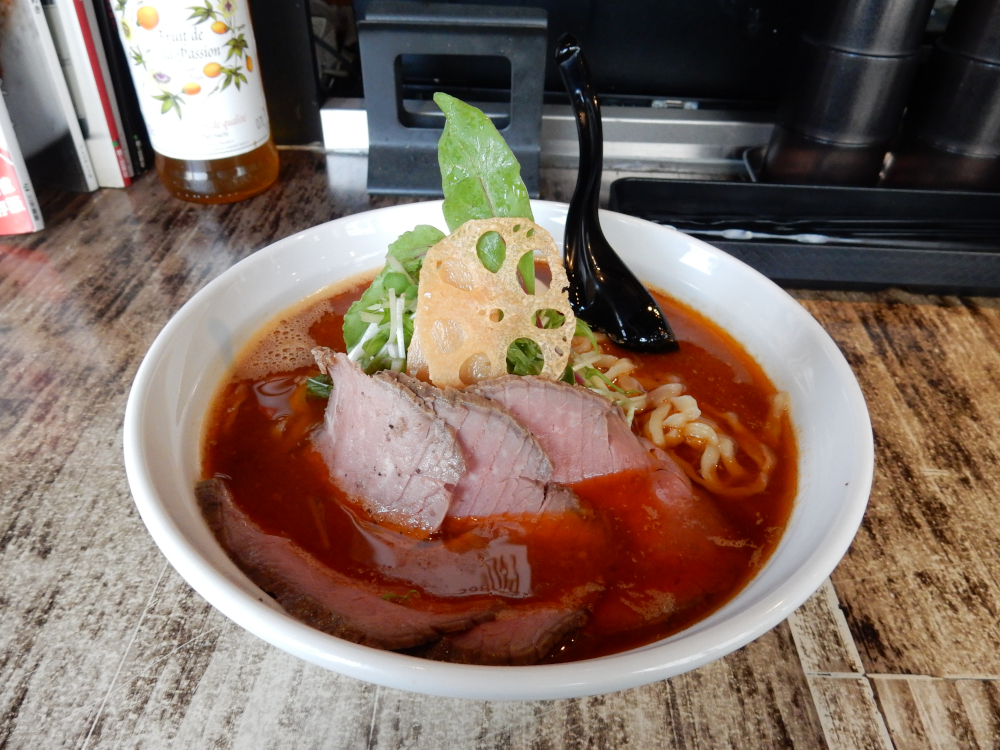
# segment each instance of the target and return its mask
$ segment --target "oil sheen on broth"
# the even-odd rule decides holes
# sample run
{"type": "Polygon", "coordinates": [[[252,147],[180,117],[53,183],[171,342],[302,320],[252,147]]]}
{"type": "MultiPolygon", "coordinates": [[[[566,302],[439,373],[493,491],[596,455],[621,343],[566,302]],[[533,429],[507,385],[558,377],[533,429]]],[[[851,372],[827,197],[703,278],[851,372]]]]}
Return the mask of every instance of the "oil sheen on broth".
{"type": "MultiPolygon", "coordinates": [[[[560,641],[542,663],[572,661],[620,652],[666,637],[709,615],[738,593],[764,564],[777,545],[789,517],[796,489],[796,458],[793,432],[783,411],[775,409],[776,390],[757,365],[728,334],[696,312],[662,294],[655,294],[682,344],[679,352],[664,355],[628,353],[603,340],[604,353],[630,358],[637,365],[630,375],[649,392],[667,383],[681,383],[706,418],[760,454],[755,460],[741,452],[736,470],[751,475],[767,460],[767,486],[753,493],[711,492],[702,479],[693,484],[694,502],[673,509],[651,501],[647,475],[634,472],[595,478],[571,486],[581,500],[581,512],[554,518],[492,517],[488,520],[449,519],[431,541],[401,543],[397,535],[373,523],[330,479],[327,466],[312,446],[310,435],[324,422],[325,400],[307,395],[307,379],[318,372],[308,350],[317,345],[344,352],[343,315],[367,285],[367,278],[317,296],[281,316],[246,348],[216,396],[203,440],[203,476],[224,477],[238,506],[265,532],[289,538],[332,570],[376,586],[407,586],[407,594],[426,603],[499,599],[544,604],[572,593],[586,603],[590,615],[585,625],[560,641]],[[494,561],[510,560],[485,571],[476,568],[487,543],[494,561]]],[[[683,441],[666,448],[694,474],[703,455],[683,441]]],[[[652,409],[634,416],[633,431],[648,436],[652,409]]]]}

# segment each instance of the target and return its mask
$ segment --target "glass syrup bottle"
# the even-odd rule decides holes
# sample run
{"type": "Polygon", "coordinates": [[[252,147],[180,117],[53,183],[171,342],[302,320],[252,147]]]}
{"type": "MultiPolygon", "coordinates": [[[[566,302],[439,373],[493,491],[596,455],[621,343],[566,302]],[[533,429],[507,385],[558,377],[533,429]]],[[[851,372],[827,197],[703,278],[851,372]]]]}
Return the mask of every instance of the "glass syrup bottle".
{"type": "Polygon", "coordinates": [[[242,200],[265,191],[278,177],[279,158],[271,136],[247,0],[161,0],[111,0],[117,25],[131,69],[161,182],[178,198],[199,203],[226,203],[242,200]]]}

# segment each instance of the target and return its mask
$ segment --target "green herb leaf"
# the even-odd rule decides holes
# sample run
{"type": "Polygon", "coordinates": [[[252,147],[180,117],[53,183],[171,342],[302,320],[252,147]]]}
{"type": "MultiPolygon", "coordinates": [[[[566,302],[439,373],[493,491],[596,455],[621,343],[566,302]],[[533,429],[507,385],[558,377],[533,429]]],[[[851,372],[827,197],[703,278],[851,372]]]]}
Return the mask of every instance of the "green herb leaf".
{"type": "Polygon", "coordinates": [[[533,251],[529,251],[520,258],[517,268],[520,279],[527,294],[531,295],[535,295],[535,274],[534,255],[533,251]]]}
{"type": "Polygon", "coordinates": [[[372,338],[367,341],[362,348],[365,353],[368,357],[374,357],[388,341],[390,333],[388,330],[383,330],[378,333],[372,338]]]}
{"type": "Polygon", "coordinates": [[[318,374],[307,379],[306,384],[306,392],[307,396],[317,398],[328,399],[331,394],[333,387],[332,379],[328,375],[322,374],[318,374]]]}
{"type": "Polygon", "coordinates": [[[514,156],[490,120],[481,111],[439,91],[433,98],[446,116],[446,124],[438,146],[438,156],[445,198],[443,212],[450,231],[454,231],[468,220],[495,217],[513,217],[533,219],[527,190],[520,176],[520,167],[514,156]]]}
{"type": "Polygon", "coordinates": [[[436,227],[428,225],[419,225],[413,229],[403,234],[389,246],[388,253],[400,262],[408,275],[416,282],[423,262],[423,257],[430,248],[446,236],[436,227]]]}
{"type": "Polygon", "coordinates": [[[561,378],[562,381],[571,384],[576,384],[575,375],[573,368],[571,363],[568,363],[561,378]]]}
{"type": "MultiPolygon", "coordinates": [[[[397,297],[401,289],[406,289],[408,299],[415,299],[416,289],[414,284],[405,280],[405,276],[387,264],[358,301],[352,304],[345,316],[343,330],[346,347],[349,351],[355,347],[368,328],[368,323],[361,319],[361,312],[374,305],[387,303],[389,287],[397,291],[397,297]],[[398,287],[400,279],[406,283],[398,287]]],[[[403,234],[388,247],[388,254],[398,263],[413,282],[418,282],[420,269],[427,250],[446,236],[441,231],[431,225],[419,225],[414,229],[403,234]]],[[[412,322],[409,314],[404,313],[404,343],[408,346],[412,331],[412,322]]],[[[369,363],[363,362],[367,370],[369,363]]]]}
{"type": "Polygon", "coordinates": [[[502,266],[506,257],[506,245],[499,232],[491,231],[483,234],[479,239],[476,246],[477,255],[485,268],[494,274],[498,272],[502,266]]]}
{"type": "Polygon", "coordinates": [[[544,366],[544,361],[541,350],[536,342],[527,338],[518,338],[511,343],[506,353],[507,369],[508,373],[524,376],[540,374],[544,366]]]}
{"type": "Polygon", "coordinates": [[[385,275],[383,279],[383,288],[387,293],[390,288],[394,290],[397,297],[398,297],[411,286],[410,282],[404,274],[396,272],[390,272],[385,275]]]}
{"type": "Polygon", "coordinates": [[[592,331],[588,324],[578,317],[576,319],[576,324],[575,337],[586,337],[590,342],[595,351],[600,351],[600,348],[592,331]]]}
{"type": "Polygon", "coordinates": [[[411,589],[408,593],[404,595],[392,593],[387,593],[381,596],[381,599],[401,604],[407,603],[410,598],[414,596],[419,596],[419,591],[411,589]]]}
{"type": "Polygon", "coordinates": [[[555,329],[561,327],[565,322],[565,316],[556,310],[552,309],[543,309],[538,312],[538,318],[537,323],[539,327],[546,329],[555,329]]]}

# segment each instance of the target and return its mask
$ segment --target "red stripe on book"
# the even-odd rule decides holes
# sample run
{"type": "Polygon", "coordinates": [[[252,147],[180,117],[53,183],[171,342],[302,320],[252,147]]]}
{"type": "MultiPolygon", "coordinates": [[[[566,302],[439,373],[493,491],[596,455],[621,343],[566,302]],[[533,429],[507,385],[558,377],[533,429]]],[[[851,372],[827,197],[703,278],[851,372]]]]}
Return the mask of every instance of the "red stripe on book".
{"type": "Polygon", "coordinates": [[[86,10],[83,4],[84,0],[74,0],[74,5],[91,66],[107,124],[125,186],[129,186],[131,181],[121,144],[121,138],[117,128],[102,70],[95,45],[94,36],[87,18],[86,10]]]}

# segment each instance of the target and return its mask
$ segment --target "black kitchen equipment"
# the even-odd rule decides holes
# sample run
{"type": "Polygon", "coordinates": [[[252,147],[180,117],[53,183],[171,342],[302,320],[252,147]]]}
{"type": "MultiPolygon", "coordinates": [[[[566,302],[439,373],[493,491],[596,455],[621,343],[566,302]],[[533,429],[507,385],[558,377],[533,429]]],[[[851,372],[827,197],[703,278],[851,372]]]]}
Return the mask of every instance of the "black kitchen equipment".
{"type": "Polygon", "coordinates": [[[961,189],[1000,189],[1000,0],[960,0],[945,33],[936,45],[915,87],[904,122],[902,133],[887,165],[883,182],[887,186],[961,189]]]}
{"type": "Polygon", "coordinates": [[[1000,295],[1000,194],[936,191],[627,178],[611,184],[611,209],[674,227],[706,241],[745,262],[784,286],[804,288],[867,289],[901,286],[925,292],[1000,295]]]}
{"type": "Polygon", "coordinates": [[[538,196],[538,185],[543,78],[546,54],[546,16],[543,10],[532,8],[379,1],[368,3],[364,18],[357,22],[369,132],[368,189],[371,193],[441,196],[441,180],[436,149],[445,120],[435,105],[425,114],[410,112],[404,103],[402,87],[403,56],[427,55],[450,56],[459,61],[474,57],[501,57],[510,63],[510,113],[507,123],[495,123],[521,165],[521,175],[531,196],[538,196]],[[428,128],[427,119],[436,120],[428,128]]]}
{"type": "Polygon", "coordinates": [[[603,141],[600,110],[582,51],[574,36],[566,34],[557,43],[554,56],[573,105],[580,145],[580,159],[577,183],[569,206],[565,228],[565,263],[570,286],[569,297],[575,313],[594,328],[605,333],[617,344],[636,351],[660,352],[677,350],[678,343],[658,303],[624,263],[605,238],[599,225],[598,206],[602,171],[603,141]]]}
{"type": "Polygon", "coordinates": [[[803,35],[776,118],[776,124],[765,158],[762,176],[765,181],[863,186],[875,184],[891,139],[897,129],[918,64],[919,46],[934,0],[821,0],[803,35]]]}
{"type": "MultiPolygon", "coordinates": [[[[605,106],[610,96],[618,103],[642,102],[647,107],[650,100],[677,97],[738,101],[744,108],[751,105],[770,110],[781,94],[793,49],[816,0],[725,0],[721,2],[622,0],[490,0],[489,4],[502,8],[524,6],[544,9],[548,19],[547,52],[552,50],[563,33],[572,33],[587,51],[594,82],[605,106]]],[[[428,98],[438,89],[466,100],[475,98],[465,89],[466,72],[425,57],[404,60],[403,83],[407,96],[428,98]]],[[[562,81],[554,60],[545,54],[545,87],[549,103],[566,103],[562,81]]],[[[357,19],[364,19],[375,0],[352,0],[357,19]]],[[[483,3],[487,0],[442,0],[457,11],[469,3],[483,3]]],[[[416,5],[426,0],[409,0],[416,5]]],[[[493,83],[485,79],[480,85],[493,83]]]]}

